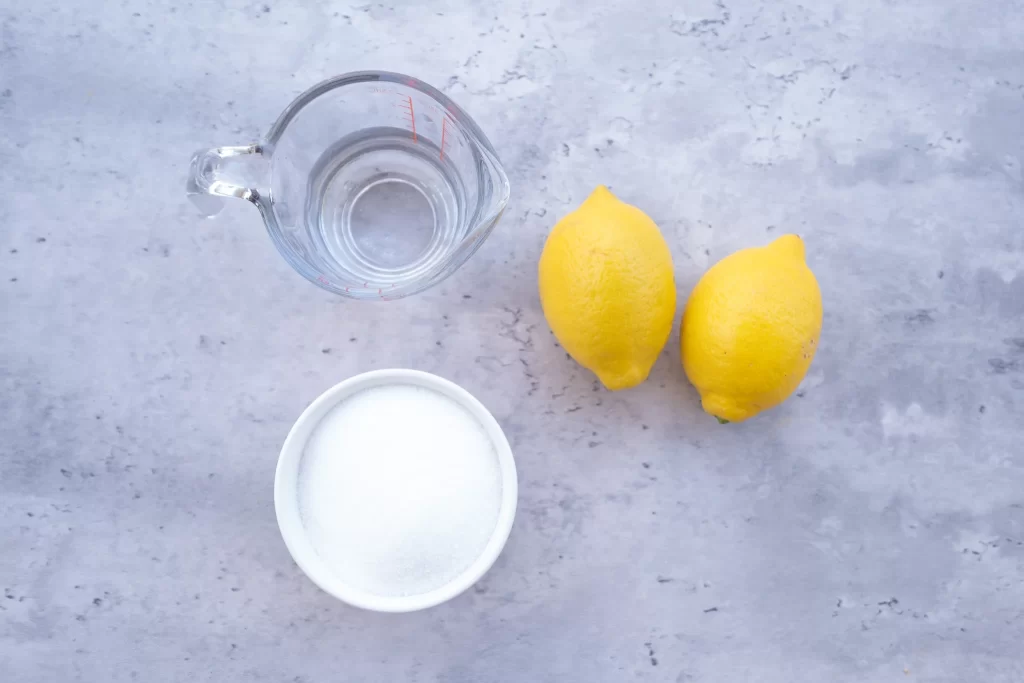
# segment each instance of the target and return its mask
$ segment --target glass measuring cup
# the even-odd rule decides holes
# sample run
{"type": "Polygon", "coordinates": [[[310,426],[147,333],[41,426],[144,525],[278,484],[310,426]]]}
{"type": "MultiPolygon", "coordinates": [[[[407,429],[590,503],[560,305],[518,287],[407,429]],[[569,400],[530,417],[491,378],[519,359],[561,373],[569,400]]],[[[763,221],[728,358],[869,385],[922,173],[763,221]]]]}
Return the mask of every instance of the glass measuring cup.
{"type": "Polygon", "coordinates": [[[223,197],[238,197],[255,203],[280,254],[305,278],[328,291],[358,299],[395,299],[421,291],[449,276],[472,255],[495,226],[509,199],[509,181],[491,144],[471,118],[442,93],[422,81],[396,73],[370,71],[345,74],[320,83],[298,97],[282,113],[262,142],[200,151],[193,158],[185,192],[208,217],[218,212],[223,197]]]}

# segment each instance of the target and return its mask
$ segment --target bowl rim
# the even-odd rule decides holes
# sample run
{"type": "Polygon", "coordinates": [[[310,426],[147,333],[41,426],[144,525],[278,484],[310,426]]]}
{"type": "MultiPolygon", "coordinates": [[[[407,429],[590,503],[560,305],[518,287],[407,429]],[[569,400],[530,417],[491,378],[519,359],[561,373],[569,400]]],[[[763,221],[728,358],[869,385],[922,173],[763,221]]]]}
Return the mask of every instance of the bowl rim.
{"type": "Polygon", "coordinates": [[[306,407],[292,427],[282,446],[275,473],[274,502],[279,529],[289,553],[306,576],[325,592],[350,605],[377,612],[410,612],[435,606],[455,597],[479,580],[492,566],[503,549],[512,529],[517,506],[518,490],[517,473],[511,447],[498,422],[482,403],[466,390],[453,382],[424,371],[394,368],[364,372],[336,384],[325,391],[306,407]],[[501,477],[501,499],[495,527],[481,554],[460,574],[444,585],[425,593],[408,596],[381,596],[352,587],[334,576],[316,552],[303,526],[299,509],[297,484],[299,468],[305,445],[320,420],[340,402],[370,387],[409,384],[434,390],[454,400],[471,414],[485,430],[495,448],[501,477]]]}

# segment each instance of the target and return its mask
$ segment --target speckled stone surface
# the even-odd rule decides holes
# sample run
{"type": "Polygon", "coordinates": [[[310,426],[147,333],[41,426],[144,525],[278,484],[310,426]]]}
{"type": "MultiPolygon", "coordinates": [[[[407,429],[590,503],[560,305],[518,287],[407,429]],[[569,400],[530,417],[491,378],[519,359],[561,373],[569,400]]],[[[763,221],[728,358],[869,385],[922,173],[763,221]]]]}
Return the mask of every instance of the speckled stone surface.
{"type": "Polygon", "coordinates": [[[154,681],[665,682],[1016,683],[1024,679],[1024,182],[1024,4],[1015,0],[744,2],[725,0],[485,3],[131,2],[117,4],[6,0],[0,14],[0,679],[17,683],[154,681]],[[252,206],[236,200],[214,221],[201,221],[182,195],[183,176],[195,148],[255,141],[293,96],[324,77],[365,67],[410,72],[446,90],[487,130],[509,170],[514,194],[505,218],[478,254],[442,286],[395,304],[362,304],[335,298],[305,282],[276,254],[252,206]],[[494,412],[512,441],[521,476],[520,512],[506,552],[478,587],[440,608],[401,617],[349,609],[315,588],[292,563],[277,532],[271,496],[276,454],[293,420],[321,390],[357,372],[393,365],[432,371],[466,386],[494,412]],[[797,397],[758,419],[724,428],[703,413],[679,366],[677,330],[647,384],[611,395],[557,349],[539,309],[534,270],[547,229],[602,182],[660,224],[673,250],[681,302],[705,267],[730,252],[791,230],[803,234],[827,309],[820,351],[797,397]]]}

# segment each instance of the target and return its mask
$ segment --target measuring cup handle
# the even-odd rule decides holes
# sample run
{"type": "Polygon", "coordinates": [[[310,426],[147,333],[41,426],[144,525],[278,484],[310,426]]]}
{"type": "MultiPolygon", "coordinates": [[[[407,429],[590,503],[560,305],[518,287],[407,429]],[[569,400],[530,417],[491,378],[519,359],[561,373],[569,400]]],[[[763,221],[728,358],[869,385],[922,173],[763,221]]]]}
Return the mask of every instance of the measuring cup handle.
{"type": "Polygon", "coordinates": [[[223,205],[223,197],[237,197],[256,203],[261,196],[256,188],[257,183],[244,178],[252,173],[251,164],[243,164],[237,163],[246,159],[258,159],[261,166],[266,166],[266,161],[261,144],[255,143],[250,145],[234,146],[223,146],[197,152],[192,158],[186,186],[186,194],[196,207],[207,217],[212,217],[220,211],[223,205]],[[241,168],[248,167],[248,173],[241,168]]]}

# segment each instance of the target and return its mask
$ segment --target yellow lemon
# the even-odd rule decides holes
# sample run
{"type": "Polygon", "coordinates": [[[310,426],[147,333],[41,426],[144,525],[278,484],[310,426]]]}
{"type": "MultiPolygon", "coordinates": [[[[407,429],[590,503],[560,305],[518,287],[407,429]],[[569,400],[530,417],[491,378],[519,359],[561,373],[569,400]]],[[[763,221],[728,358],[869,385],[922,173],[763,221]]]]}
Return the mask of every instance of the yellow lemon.
{"type": "Polygon", "coordinates": [[[605,186],[599,186],[577,210],[567,215],[555,225],[548,237],[539,262],[539,289],[542,308],[552,330],[564,349],[582,366],[594,372],[607,389],[615,390],[633,387],[645,380],[670,334],[675,312],[676,295],[671,254],[656,224],[639,209],[619,200],[605,186]]]}
{"type": "Polygon", "coordinates": [[[818,344],[822,321],[821,293],[815,277],[806,264],[803,241],[796,235],[784,235],[765,247],[744,249],[726,257],[706,272],[690,295],[683,317],[681,335],[682,362],[687,376],[700,393],[704,410],[722,421],[739,422],[781,403],[796,389],[810,366],[818,344]]]}

